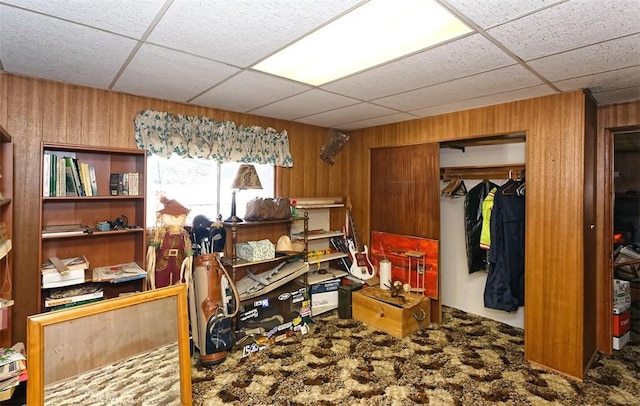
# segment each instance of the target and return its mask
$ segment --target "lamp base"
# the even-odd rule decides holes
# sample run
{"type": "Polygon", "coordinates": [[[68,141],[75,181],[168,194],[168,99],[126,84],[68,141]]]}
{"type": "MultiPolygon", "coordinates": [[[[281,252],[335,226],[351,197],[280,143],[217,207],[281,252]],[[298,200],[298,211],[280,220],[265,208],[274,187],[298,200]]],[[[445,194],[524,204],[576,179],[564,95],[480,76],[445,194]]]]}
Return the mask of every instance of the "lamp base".
{"type": "Polygon", "coordinates": [[[243,222],[243,219],[239,218],[236,216],[230,216],[230,217],[224,220],[224,222],[229,222],[227,223],[234,222],[243,222]]]}

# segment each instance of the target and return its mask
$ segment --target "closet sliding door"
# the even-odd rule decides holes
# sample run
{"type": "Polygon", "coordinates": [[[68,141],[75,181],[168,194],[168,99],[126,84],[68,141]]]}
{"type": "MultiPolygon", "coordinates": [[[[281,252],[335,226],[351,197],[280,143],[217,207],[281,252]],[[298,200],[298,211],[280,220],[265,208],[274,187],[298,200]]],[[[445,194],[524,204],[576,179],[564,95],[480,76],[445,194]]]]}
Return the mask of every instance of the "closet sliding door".
{"type": "MultiPolygon", "coordinates": [[[[371,175],[370,194],[371,198],[370,219],[370,230],[421,237],[439,240],[440,235],[439,152],[439,144],[433,143],[416,145],[371,149],[371,175]]],[[[441,319],[441,303],[439,299],[431,301],[431,321],[439,323],[441,319]]]]}

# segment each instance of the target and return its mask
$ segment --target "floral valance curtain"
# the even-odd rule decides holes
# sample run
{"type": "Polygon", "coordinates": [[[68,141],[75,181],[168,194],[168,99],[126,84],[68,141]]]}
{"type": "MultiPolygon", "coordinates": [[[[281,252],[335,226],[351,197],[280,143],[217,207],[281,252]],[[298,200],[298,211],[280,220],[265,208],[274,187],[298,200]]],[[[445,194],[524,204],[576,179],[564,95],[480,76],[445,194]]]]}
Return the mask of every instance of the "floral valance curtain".
{"type": "Polygon", "coordinates": [[[271,164],[284,167],[292,167],[293,163],[289,148],[288,136],[286,130],[279,133],[271,127],[265,128],[257,126],[237,126],[234,122],[226,121],[218,122],[208,117],[196,116],[174,115],[170,113],[147,110],[140,113],[135,119],[135,138],[138,147],[161,157],[169,157],[174,153],[180,156],[193,158],[212,159],[221,163],[228,162],[241,162],[261,164],[271,164]]]}

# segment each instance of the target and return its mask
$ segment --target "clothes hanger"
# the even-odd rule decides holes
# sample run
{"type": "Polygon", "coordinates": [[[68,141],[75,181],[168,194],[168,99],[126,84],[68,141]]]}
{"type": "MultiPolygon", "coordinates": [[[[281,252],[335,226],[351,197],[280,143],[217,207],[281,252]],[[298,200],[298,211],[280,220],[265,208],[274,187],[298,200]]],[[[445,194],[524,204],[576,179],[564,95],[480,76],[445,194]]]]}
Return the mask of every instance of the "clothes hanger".
{"type": "Polygon", "coordinates": [[[518,184],[514,179],[514,171],[510,170],[508,174],[509,178],[505,183],[501,186],[500,191],[501,194],[506,196],[509,195],[516,195],[516,189],[518,184]]]}
{"type": "Polygon", "coordinates": [[[453,177],[450,181],[441,191],[441,195],[446,197],[450,197],[452,192],[458,188],[460,186],[461,178],[457,177],[453,177]]]}
{"type": "Polygon", "coordinates": [[[463,179],[460,179],[460,181],[455,189],[451,192],[450,197],[458,197],[465,196],[467,193],[467,189],[463,179]]]}

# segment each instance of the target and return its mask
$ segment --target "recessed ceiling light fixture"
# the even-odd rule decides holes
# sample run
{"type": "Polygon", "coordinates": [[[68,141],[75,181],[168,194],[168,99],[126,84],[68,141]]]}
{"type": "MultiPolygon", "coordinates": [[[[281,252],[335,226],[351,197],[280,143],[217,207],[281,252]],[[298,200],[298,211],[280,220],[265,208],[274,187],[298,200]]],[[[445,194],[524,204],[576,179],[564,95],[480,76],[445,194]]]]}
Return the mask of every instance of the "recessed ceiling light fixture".
{"type": "Polygon", "coordinates": [[[362,70],[468,33],[472,30],[434,0],[372,0],[357,8],[255,65],[254,69],[308,84],[318,86],[362,70]]]}

